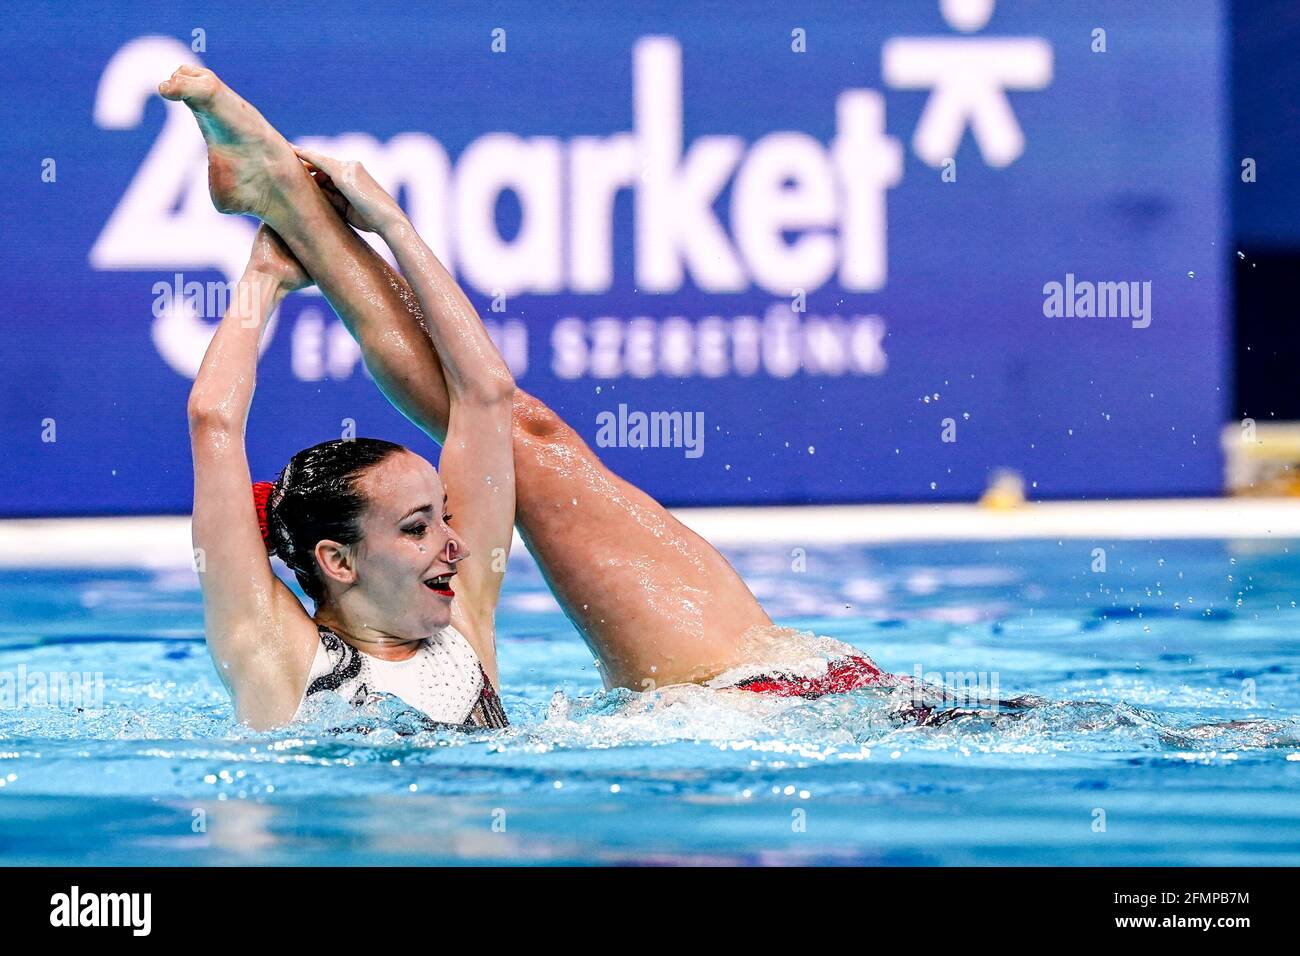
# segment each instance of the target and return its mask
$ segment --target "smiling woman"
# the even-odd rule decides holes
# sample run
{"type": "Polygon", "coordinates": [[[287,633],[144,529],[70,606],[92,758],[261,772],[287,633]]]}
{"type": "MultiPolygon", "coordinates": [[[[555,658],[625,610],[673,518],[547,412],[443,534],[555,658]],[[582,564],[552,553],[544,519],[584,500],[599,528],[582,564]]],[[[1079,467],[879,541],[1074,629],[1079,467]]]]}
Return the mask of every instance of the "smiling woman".
{"type": "MultiPolygon", "coordinates": [[[[400,445],[377,439],[337,439],[294,454],[275,482],[253,484],[250,510],[241,427],[251,395],[258,333],[285,280],[270,278],[302,272],[286,249],[264,226],[244,285],[255,293],[234,298],[199,373],[189,402],[196,480],[193,539],[205,558],[203,579],[207,641],[242,719],[259,728],[298,718],[311,697],[328,690],[361,707],[386,698],[400,703],[417,725],[500,727],[508,723],[493,684],[496,669],[492,622],[496,593],[485,566],[464,564],[471,550],[451,526],[443,480],[429,462],[400,445]],[[268,556],[280,556],[315,606],[314,621],[269,568],[268,556]],[[465,567],[468,597],[457,603],[451,581],[465,567]]],[[[473,471],[510,482],[508,433],[491,416],[510,415],[507,391],[498,403],[463,400],[460,408],[484,438],[463,437],[445,458],[454,477],[459,459],[467,457],[473,471]]],[[[513,496],[478,495],[466,502],[467,526],[482,533],[487,511],[486,545],[509,539],[513,496]]]]}
{"type": "Polygon", "coordinates": [[[453,581],[469,550],[448,526],[447,496],[432,464],[399,445],[378,439],[359,438],[326,442],[295,454],[276,482],[253,485],[259,520],[269,553],[282,558],[317,607],[316,620],[320,638],[296,719],[316,693],[334,692],[360,707],[382,692],[415,709],[410,718],[418,729],[434,724],[503,727],[508,722],[491,681],[472,646],[452,623],[453,581]],[[381,635],[430,634],[411,655],[410,648],[383,640],[381,635]],[[367,621],[361,629],[350,622],[367,621]]]}
{"type": "Polygon", "coordinates": [[[498,727],[505,719],[496,701],[495,609],[514,521],[538,558],[552,590],[596,656],[606,685],[639,688],[694,684],[814,697],[888,682],[878,667],[840,645],[826,645],[793,667],[803,643],[771,635],[773,623],[727,559],[640,489],[611,472],[563,419],[539,400],[516,390],[510,373],[465,294],[412,227],[402,210],[361,165],[290,146],[251,106],[207,70],[183,66],[159,89],[192,109],[208,144],[210,193],[218,210],[255,214],[265,221],[248,279],[262,296],[237,294],[210,347],[190,398],[196,474],[194,538],[224,551],[209,562],[204,584],[209,645],[235,697],[237,716],[258,726],[284,723],[320,688],[343,689],[352,704],[368,704],[378,690],[412,708],[420,718],[498,727]],[[356,339],[372,376],[396,406],[444,446],[440,475],[423,459],[377,442],[358,455],[337,441],[302,452],[272,489],[263,489],[261,525],[284,553],[317,606],[312,621],[268,568],[249,513],[241,430],[251,396],[258,334],[284,290],[306,284],[311,275],[356,339]],[[297,482],[315,483],[318,457],[327,496],[345,494],[340,516],[297,515],[292,493],[297,482]],[[444,669],[428,668],[428,680],[441,690],[400,682],[394,665],[441,652],[456,658],[444,669]],[[379,233],[407,278],[397,277],[348,226],[379,233]],[[432,517],[444,484],[462,514],[454,530],[432,517]],[[764,657],[774,643],[788,653],[764,657]],[[459,593],[450,589],[450,573],[458,574],[459,593]]]}
{"type": "Polygon", "coordinates": [[[314,555],[316,542],[324,539],[355,546],[362,536],[360,522],[369,502],[358,486],[361,477],[392,455],[406,451],[400,445],[376,439],[364,439],[329,441],[297,453],[288,463],[275,483],[258,483],[253,486],[259,522],[269,553],[280,557],[294,573],[307,595],[319,604],[325,598],[325,584],[314,555]]]}
{"type": "MultiPolygon", "coordinates": [[[[306,165],[259,114],[208,71],[183,66],[159,87],[163,96],[189,105],[208,144],[210,192],[218,210],[263,218],[247,268],[202,361],[188,405],[195,478],[193,533],[196,552],[202,555],[205,637],[240,720],[260,730],[297,718],[309,696],[330,689],[358,706],[390,701],[413,714],[418,724],[501,727],[507,722],[497,696],[494,615],[502,578],[485,558],[509,553],[515,509],[511,425],[514,381],[473,308],[391,198],[360,167],[314,156],[334,177],[306,165]],[[243,433],[254,389],[259,343],[283,295],[313,283],[305,267],[321,249],[354,259],[363,243],[347,224],[380,234],[410,277],[416,300],[442,306],[414,346],[442,354],[439,375],[450,405],[441,476],[428,461],[394,443],[370,439],[329,441],[296,454],[273,485],[251,485],[243,433]],[[271,554],[283,557],[316,607],[312,616],[271,569],[271,554]],[[279,236],[300,243],[307,234],[316,240],[301,263],[279,236]],[[461,520],[453,531],[446,508],[449,494],[461,501],[461,520]],[[450,585],[456,574],[462,584],[459,596],[450,585]]],[[[354,289],[363,298],[369,291],[363,276],[354,289]]]]}

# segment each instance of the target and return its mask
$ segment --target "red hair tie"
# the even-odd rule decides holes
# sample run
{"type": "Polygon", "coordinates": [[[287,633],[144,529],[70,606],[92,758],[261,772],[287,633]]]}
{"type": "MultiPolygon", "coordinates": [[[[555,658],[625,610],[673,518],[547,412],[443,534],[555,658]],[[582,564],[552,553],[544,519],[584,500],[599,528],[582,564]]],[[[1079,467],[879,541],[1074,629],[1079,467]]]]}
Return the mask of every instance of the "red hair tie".
{"type": "Polygon", "coordinates": [[[262,481],[253,483],[252,492],[258,524],[263,542],[268,551],[274,553],[270,537],[267,520],[267,505],[268,499],[274,489],[274,483],[262,481]]]}

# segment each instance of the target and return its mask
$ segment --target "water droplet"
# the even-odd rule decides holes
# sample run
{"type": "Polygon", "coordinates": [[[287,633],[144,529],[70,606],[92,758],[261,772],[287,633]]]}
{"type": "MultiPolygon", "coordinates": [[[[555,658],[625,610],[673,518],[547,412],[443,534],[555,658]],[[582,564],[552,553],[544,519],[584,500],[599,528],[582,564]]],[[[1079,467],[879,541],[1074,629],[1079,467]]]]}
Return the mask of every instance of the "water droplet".
{"type": "Polygon", "coordinates": [[[1188,272],[1188,277],[1191,278],[1195,278],[1195,274],[1192,270],[1188,272]]]}

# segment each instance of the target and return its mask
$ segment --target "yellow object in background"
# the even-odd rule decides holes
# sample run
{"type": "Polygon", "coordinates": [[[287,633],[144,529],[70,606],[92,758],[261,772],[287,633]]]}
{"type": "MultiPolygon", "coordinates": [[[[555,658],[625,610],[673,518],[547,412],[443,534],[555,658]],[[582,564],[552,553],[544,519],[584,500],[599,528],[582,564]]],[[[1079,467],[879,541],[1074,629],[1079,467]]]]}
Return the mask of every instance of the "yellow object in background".
{"type": "Polygon", "coordinates": [[[1259,422],[1246,418],[1224,426],[1221,443],[1225,458],[1225,483],[1228,494],[1244,496],[1279,496],[1300,497],[1300,422],[1259,422]]]}
{"type": "Polygon", "coordinates": [[[1001,469],[995,472],[989,486],[978,501],[981,506],[995,510],[1011,510],[1024,504],[1026,500],[1024,482],[1019,473],[1009,469],[1001,469]]]}

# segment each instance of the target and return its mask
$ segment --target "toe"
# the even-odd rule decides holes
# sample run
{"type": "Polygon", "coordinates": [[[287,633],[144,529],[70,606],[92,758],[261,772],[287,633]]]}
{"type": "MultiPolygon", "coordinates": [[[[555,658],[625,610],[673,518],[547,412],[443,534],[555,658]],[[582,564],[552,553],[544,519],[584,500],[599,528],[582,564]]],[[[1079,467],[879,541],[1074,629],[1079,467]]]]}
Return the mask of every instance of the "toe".
{"type": "Polygon", "coordinates": [[[217,90],[217,78],[210,70],[184,65],[176,70],[169,79],[160,84],[159,93],[167,99],[185,101],[195,106],[212,97],[217,90]]]}

